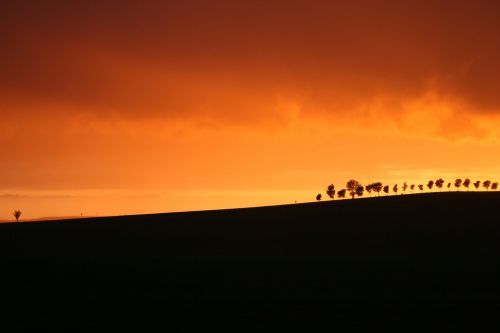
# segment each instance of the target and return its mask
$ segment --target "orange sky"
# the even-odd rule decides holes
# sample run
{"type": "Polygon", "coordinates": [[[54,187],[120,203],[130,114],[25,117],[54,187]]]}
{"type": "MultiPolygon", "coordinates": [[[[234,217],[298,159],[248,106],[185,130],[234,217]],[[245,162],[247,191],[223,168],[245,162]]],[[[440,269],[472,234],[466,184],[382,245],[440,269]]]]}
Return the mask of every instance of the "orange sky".
{"type": "Polygon", "coordinates": [[[14,209],[22,209],[26,218],[65,215],[101,215],[216,208],[309,201],[330,182],[342,187],[350,177],[365,182],[377,180],[390,183],[407,180],[413,182],[439,177],[464,177],[500,179],[500,100],[497,93],[500,86],[500,4],[496,1],[228,1],[26,1],[1,1],[0,7],[0,152],[0,219],[10,218],[14,209]]]}

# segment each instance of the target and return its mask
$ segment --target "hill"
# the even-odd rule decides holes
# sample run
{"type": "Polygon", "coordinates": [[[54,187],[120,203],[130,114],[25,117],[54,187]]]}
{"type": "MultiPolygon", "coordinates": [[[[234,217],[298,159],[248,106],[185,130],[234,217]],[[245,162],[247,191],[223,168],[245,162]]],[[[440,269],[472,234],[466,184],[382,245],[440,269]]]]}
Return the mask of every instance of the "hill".
{"type": "Polygon", "coordinates": [[[54,318],[68,326],[95,328],[103,324],[144,328],[145,323],[182,320],[183,325],[218,322],[216,318],[255,325],[254,319],[265,317],[276,319],[286,315],[290,324],[307,312],[316,314],[329,307],[332,318],[349,318],[350,324],[359,321],[359,306],[374,320],[390,315],[392,323],[406,324],[416,310],[451,310],[455,314],[479,308],[485,314],[497,307],[499,299],[499,246],[500,226],[498,212],[500,192],[466,193],[435,193],[240,209],[85,219],[0,225],[0,244],[3,255],[0,294],[10,308],[22,311],[30,320],[20,319],[19,324],[36,328],[54,318]]]}

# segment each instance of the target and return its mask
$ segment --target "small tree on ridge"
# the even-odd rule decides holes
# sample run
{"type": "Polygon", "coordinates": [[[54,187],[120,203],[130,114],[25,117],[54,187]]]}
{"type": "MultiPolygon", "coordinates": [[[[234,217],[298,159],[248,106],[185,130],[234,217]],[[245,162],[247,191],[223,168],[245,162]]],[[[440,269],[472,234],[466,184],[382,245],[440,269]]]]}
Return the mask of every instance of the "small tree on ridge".
{"type": "Polygon", "coordinates": [[[19,218],[21,217],[22,213],[20,210],[15,210],[13,214],[14,218],[15,216],[16,222],[19,222],[19,218]]]}
{"type": "Polygon", "coordinates": [[[389,186],[387,185],[386,184],[383,188],[383,192],[386,193],[387,196],[389,193],[389,186]]]}
{"type": "Polygon", "coordinates": [[[441,178],[439,178],[439,179],[435,181],[435,186],[441,190],[444,184],[444,180],[441,178]]]}
{"type": "Polygon", "coordinates": [[[362,185],[356,180],[352,179],[348,181],[346,185],[347,190],[353,199],[354,199],[358,187],[362,185]]]}
{"type": "Polygon", "coordinates": [[[335,188],[333,184],[331,184],[327,187],[326,194],[332,199],[334,199],[335,195],[335,188]]]}
{"type": "Polygon", "coordinates": [[[359,197],[363,196],[364,191],[364,187],[361,185],[359,185],[356,189],[356,195],[359,197]]]}
{"type": "Polygon", "coordinates": [[[398,186],[396,183],[393,187],[393,189],[392,189],[395,194],[397,194],[398,190],[398,186]]]}
{"type": "Polygon", "coordinates": [[[365,190],[368,192],[370,197],[371,197],[371,193],[373,189],[373,184],[368,184],[367,186],[366,184],[365,190]]]}
{"type": "Polygon", "coordinates": [[[430,180],[427,185],[427,187],[430,189],[428,190],[432,190],[434,183],[434,181],[432,180],[430,180]]]}
{"type": "Polygon", "coordinates": [[[376,182],[372,184],[373,191],[377,193],[378,197],[381,190],[382,190],[383,186],[381,182],[376,182]]]}
{"type": "Polygon", "coordinates": [[[463,181],[463,186],[468,189],[466,190],[469,191],[469,187],[471,182],[469,178],[467,178],[463,181]]]}

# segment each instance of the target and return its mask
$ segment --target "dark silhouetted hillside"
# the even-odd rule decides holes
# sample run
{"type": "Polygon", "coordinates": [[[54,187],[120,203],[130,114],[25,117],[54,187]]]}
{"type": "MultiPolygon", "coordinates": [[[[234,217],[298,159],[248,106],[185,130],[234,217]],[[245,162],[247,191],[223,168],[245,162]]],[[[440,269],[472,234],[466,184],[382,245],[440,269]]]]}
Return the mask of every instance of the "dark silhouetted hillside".
{"type": "Polygon", "coordinates": [[[409,195],[241,209],[86,219],[0,225],[0,242],[2,251],[1,298],[18,317],[18,326],[35,328],[56,323],[75,328],[124,327],[140,329],[155,323],[167,327],[175,322],[178,328],[230,324],[233,330],[258,330],[264,320],[273,319],[276,325],[315,325],[317,317],[307,324],[305,313],[318,315],[327,309],[333,326],[346,322],[354,328],[371,323],[394,324],[403,331],[420,323],[415,313],[423,311],[442,320],[448,318],[451,327],[472,309],[481,311],[483,317],[498,307],[499,295],[500,193],[474,193],[470,192],[409,195]]]}

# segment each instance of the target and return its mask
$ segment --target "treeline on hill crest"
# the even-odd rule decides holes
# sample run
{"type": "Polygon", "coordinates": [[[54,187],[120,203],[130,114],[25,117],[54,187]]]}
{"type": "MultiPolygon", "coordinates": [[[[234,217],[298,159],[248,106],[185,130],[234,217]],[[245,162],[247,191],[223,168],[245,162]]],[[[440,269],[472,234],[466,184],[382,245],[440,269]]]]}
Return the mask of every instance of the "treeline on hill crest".
{"type": "MultiPolygon", "coordinates": [[[[375,182],[364,186],[357,180],[352,179],[347,182],[346,187],[336,191],[334,184],[327,185],[326,194],[329,198],[334,199],[336,195],[339,199],[343,199],[348,195],[353,198],[363,196],[366,190],[369,194],[371,198],[372,191],[379,196],[381,191],[387,195],[393,192],[395,196],[399,192],[398,184],[394,184],[392,187],[389,185],[385,185],[380,182],[375,182]]],[[[469,178],[462,180],[461,178],[457,178],[454,183],[448,182],[446,187],[450,192],[453,186],[458,192],[463,185],[468,191],[471,185],[478,191],[481,186],[486,190],[498,190],[498,182],[492,182],[488,180],[483,181],[477,180],[473,184],[469,178]]],[[[445,184],[445,179],[440,178],[435,181],[433,180],[429,180],[426,185],[422,184],[413,184],[409,185],[405,181],[401,187],[401,194],[405,194],[408,189],[412,194],[416,190],[423,192],[426,186],[431,191],[434,187],[442,190],[445,184]]],[[[322,199],[322,194],[318,193],[316,197],[318,201],[322,199]]]]}

